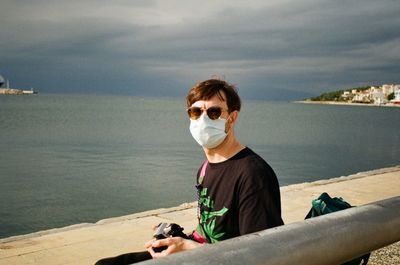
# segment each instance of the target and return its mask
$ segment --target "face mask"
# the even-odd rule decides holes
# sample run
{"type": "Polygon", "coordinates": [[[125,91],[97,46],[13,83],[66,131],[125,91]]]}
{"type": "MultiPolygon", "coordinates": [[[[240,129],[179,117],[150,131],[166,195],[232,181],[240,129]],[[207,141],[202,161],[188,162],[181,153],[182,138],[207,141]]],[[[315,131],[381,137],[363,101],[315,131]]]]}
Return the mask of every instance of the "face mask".
{"type": "Polygon", "coordinates": [[[225,131],[225,127],[226,119],[220,118],[215,120],[211,120],[207,115],[203,114],[196,120],[190,120],[190,131],[194,139],[202,146],[209,149],[216,147],[223,142],[227,135],[225,131]]]}

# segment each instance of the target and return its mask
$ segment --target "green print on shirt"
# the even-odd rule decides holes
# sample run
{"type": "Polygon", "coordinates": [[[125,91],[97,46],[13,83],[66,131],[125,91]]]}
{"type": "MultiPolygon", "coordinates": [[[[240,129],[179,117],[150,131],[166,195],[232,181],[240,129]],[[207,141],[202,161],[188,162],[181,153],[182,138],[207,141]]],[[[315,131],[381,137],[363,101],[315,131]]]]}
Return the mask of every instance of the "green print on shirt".
{"type": "MultiPolygon", "coordinates": [[[[200,223],[204,231],[211,241],[211,243],[214,243],[220,241],[219,239],[226,233],[218,230],[222,230],[220,229],[217,230],[215,226],[216,220],[216,218],[224,215],[229,209],[225,207],[224,206],[221,210],[215,211],[203,211],[201,214],[201,218],[200,223]]],[[[211,196],[207,196],[207,188],[203,188],[200,193],[200,203],[210,209],[214,209],[214,201],[209,197],[211,196]]]]}

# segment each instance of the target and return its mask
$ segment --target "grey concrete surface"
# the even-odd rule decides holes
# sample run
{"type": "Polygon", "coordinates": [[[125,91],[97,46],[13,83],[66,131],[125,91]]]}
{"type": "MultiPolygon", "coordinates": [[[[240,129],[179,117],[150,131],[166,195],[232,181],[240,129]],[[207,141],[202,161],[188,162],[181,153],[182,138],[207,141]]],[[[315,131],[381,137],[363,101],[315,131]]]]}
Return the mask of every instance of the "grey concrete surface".
{"type": "MultiPolygon", "coordinates": [[[[123,253],[144,250],[143,244],[151,238],[152,233],[151,226],[163,222],[173,222],[178,223],[185,228],[185,232],[189,233],[196,226],[196,203],[192,202],[171,208],[154,210],[100,221],[94,224],[80,224],[59,229],[54,229],[21,236],[0,239],[0,265],[31,265],[35,264],[45,265],[49,264],[56,265],[85,265],[94,264],[98,259],[123,253]]],[[[317,197],[323,192],[327,192],[332,196],[342,197],[353,205],[361,205],[393,197],[400,195],[400,166],[364,172],[344,177],[281,187],[282,205],[283,218],[286,224],[303,220],[311,206],[311,200],[317,197]]]]}

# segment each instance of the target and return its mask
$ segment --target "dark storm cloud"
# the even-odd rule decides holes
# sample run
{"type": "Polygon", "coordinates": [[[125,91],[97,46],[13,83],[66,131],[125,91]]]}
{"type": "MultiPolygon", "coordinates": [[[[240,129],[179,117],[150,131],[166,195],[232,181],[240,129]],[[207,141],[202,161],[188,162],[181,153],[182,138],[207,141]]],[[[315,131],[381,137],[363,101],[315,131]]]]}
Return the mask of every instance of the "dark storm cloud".
{"type": "Polygon", "coordinates": [[[397,83],[400,65],[400,34],[398,30],[400,8],[396,1],[302,1],[217,1],[61,1],[49,2],[45,1],[6,1],[1,5],[0,18],[1,26],[0,55],[3,62],[0,66],[0,73],[13,79],[14,83],[23,86],[34,85],[48,91],[75,92],[103,91],[113,93],[148,94],[164,95],[184,93],[189,85],[204,78],[219,75],[238,85],[244,94],[252,97],[277,98],[292,98],[310,94],[317,94],[327,89],[334,89],[365,84],[397,83]]]}

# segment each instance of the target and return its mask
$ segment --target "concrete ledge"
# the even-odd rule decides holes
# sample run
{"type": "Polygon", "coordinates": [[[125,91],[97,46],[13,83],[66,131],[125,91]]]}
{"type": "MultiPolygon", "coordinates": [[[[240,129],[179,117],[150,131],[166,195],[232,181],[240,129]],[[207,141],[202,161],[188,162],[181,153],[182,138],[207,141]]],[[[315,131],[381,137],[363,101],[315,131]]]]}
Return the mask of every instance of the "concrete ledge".
{"type": "MultiPolygon", "coordinates": [[[[196,203],[192,202],[175,207],[155,210],[119,217],[102,220],[94,224],[84,223],[57,229],[48,230],[26,235],[0,239],[0,264],[15,265],[19,264],[62,265],[88,265],[103,257],[112,256],[127,252],[142,251],[144,242],[150,239],[152,233],[151,226],[161,222],[175,222],[185,227],[185,232],[189,233],[196,226],[196,203]]],[[[346,177],[287,186],[281,188],[283,218],[286,224],[303,220],[311,205],[311,200],[317,197],[323,192],[328,192],[331,196],[342,197],[354,205],[362,205],[400,195],[400,166],[359,173],[346,177]]]]}
{"type": "Polygon", "coordinates": [[[400,196],[392,198],[314,218],[250,234],[224,241],[214,245],[208,245],[201,248],[172,255],[162,259],[149,261],[142,263],[147,265],[154,264],[165,265],[182,264],[189,265],[212,264],[225,264],[236,265],[249,264],[253,265],[257,264],[280,265],[285,264],[308,265],[335,265],[343,263],[400,240],[400,196]]]}

